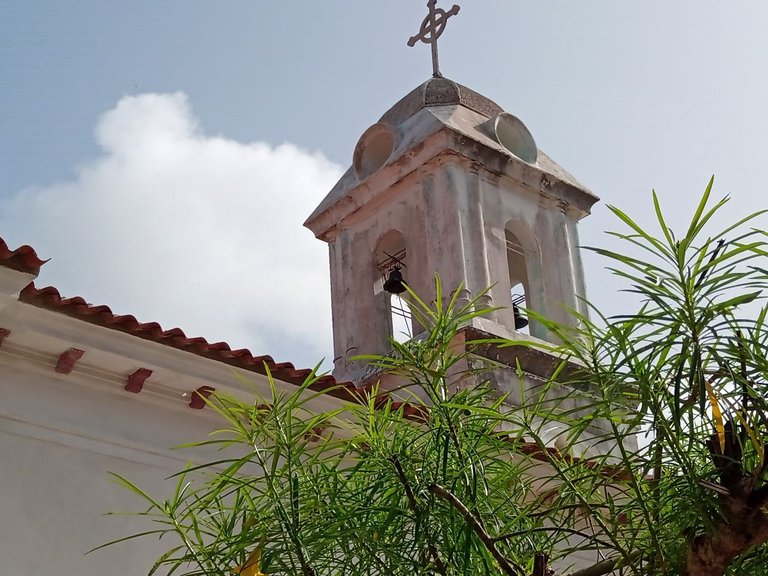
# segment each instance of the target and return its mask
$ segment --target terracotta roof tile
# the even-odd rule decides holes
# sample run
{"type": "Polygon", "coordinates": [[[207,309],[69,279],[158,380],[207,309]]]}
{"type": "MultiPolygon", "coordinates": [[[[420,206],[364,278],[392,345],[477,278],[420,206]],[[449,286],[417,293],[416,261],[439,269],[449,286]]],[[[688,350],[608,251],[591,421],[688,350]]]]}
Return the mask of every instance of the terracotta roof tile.
{"type": "MultiPolygon", "coordinates": [[[[210,343],[203,337],[187,337],[180,328],[165,330],[156,322],[141,323],[132,315],[115,315],[108,306],[88,304],[82,297],[63,298],[55,287],[37,288],[32,282],[20,292],[19,300],[30,305],[60,313],[83,321],[164,345],[231,365],[238,368],[266,375],[268,371],[278,380],[298,385],[302,384],[313,371],[309,369],[299,369],[289,362],[276,363],[271,356],[265,355],[256,356],[246,349],[233,349],[225,342],[210,343]]],[[[364,389],[358,389],[350,382],[339,383],[333,376],[327,375],[319,378],[310,388],[325,392],[342,400],[359,402],[364,389]]]]}
{"type": "Polygon", "coordinates": [[[4,240],[0,237],[0,266],[9,268],[26,273],[36,275],[39,273],[41,266],[48,260],[41,260],[37,255],[34,249],[28,245],[24,245],[12,251],[8,247],[4,240]]]}

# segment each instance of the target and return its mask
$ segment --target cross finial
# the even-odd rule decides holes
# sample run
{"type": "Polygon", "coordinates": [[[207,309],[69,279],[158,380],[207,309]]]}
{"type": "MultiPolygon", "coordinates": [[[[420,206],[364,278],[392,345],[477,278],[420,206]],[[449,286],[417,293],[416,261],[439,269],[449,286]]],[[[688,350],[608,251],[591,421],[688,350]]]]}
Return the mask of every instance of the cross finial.
{"type": "Polygon", "coordinates": [[[460,7],[454,4],[450,10],[446,11],[436,7],[437,0],[428,0],[428,4],[429,13],[422,23],[419,33],[408,40],[408,46],[413,47],[418,40],[431,45],[433,69],[433,77],[438,78],[443,77],[439,70],[437,40],[444,31],[448,18],[459,13],[460,7]]]}

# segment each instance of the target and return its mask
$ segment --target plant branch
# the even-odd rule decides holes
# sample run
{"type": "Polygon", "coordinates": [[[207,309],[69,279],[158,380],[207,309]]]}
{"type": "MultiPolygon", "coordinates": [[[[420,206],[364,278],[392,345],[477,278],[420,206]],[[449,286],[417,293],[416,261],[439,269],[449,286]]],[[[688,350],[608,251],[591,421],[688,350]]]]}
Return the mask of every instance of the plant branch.
{"type": "Polygon", "coordinates": [[[641,552],[638,550],[629,554],[625,557],[616,557],[604,560],[586,568],[569,573],[567,576],[602,576],[611,573],[621,561],[633,561],[637,559],[641,556],[641,552]]]}
{"type": "MultiPolygon", "coordinates": [[[[398,479],[403,486],[411,509],[417,519],[422,515],[413,491],[397,456],[393,455],[390,459],[396,471],[398,479]]],[[[440,557],[438,551],[432,541],[431,534],[425,525],[425,535],[427,542],[427,547],[430,555],[435,563],[436,569],[442,576],[447,576],[447,567],[440,557]]]]}
{"type": "Polygon", "coordinates": [[[494,540],[487,532],[480,521],[455,495],[445,488],[436,484],[431,484],[428,488],[429,492],[446,501],[460,513],[470,527],[480,539],[486,548],[497,561],[505,574],[513,576],[525,576],[523,569],[519,566],[515,566],[499,552],[495,545],[494,540]]]}
{"type": "MultiPolygon", "coordinates": [[[[534,512],[527,514],[527,518],[537,518],[549,516],[555,512],[559,512],[567,510],[583,510],[587,504],[583,503],[575,504],[559,505],[555,508],[549,509],[539,512],[534,512]]],[[[606,505],[594,504],[591,503],[587,505],[593,509],[605,509],[610,508],[606,505]]]]}
{"type": "Polygon", "coordinates": [[[521,536],[525,536],[531,533],[542,532],[559,532],[582,537],[587,540],[591,540],[597,544],[607,547],[612,547],[613,545],[607,541],[596,538],[594,536],[579,530],[561,527],[533,527],[526,529],[508,533],[496,537],[490,538],[494,542],[505,540],[521,536]]]}

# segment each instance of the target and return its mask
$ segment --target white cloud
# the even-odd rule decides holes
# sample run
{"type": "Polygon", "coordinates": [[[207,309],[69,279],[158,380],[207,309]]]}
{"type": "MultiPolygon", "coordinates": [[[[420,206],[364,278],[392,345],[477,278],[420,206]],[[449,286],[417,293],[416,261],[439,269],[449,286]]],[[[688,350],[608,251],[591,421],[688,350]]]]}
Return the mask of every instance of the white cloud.
{"type": "Polygon", "coordinates": [[[202,335],[211,341],[219,340],[305,366],[332,355],[327,247],[301,224],[342,173],[340,168],[323,157],[286,144],[275,147],[259,142],[247,144],[204,134],[198,126],[184,93],[126,96],[100,118],[94,133],[103,154],[78,169],[74,180],[24,191],[3,203],[0,213],[0,236],[12,243],[30,243],[49,263],[44,266],[37,285],[54,284],[65,296],[80,295],[93,303],[110,305],[116,313],[133,313],[140,321],[157,321],[167,328],[179,326],[190,336],[202,335]]]}

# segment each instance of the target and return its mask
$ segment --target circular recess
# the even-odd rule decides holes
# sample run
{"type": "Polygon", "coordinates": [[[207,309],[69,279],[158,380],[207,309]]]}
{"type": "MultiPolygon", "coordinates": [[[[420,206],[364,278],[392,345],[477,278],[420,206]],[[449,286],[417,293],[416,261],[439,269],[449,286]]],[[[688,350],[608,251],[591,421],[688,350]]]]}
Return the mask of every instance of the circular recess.
{"type": "Polygon", "coordinates": [[[537,159],[537,147],[533,137],[524,124],[515,116],[506,112],[502,112],[494,119],[494,130],[496,138],[501,145],[516,157],[530,164],[534,164],[537,159]]]}
{"type": "Polygon", "coordinates": [[[377,123],[366,130],[357,143],[353,157],[353,166],[360,180],[367,178],[387,162],[394,149],[396,140],[394,131],[389,125],[382,123],[377,123]]]}

